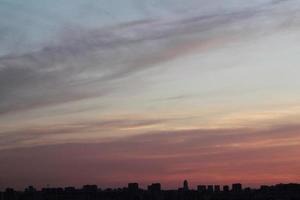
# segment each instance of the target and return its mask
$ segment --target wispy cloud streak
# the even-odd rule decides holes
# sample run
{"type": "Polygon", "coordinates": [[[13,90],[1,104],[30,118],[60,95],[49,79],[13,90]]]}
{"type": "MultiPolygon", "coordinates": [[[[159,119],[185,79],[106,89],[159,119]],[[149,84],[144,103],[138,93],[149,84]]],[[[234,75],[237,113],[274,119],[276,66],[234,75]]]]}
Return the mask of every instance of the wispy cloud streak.
{"type": "MultiPolygon", "coordinates": [[[[242,33],[244,38],[251,29],[247,25],[251,19],[256,19],[259,15],[271,12],[261,7],[255,7],[242,12],[222,13],[209,16],[196,16],[177,19],[155,19],[145,20],[92,30],[78,29],[64,32],[59,45],[50,45],[40,50],[19,55],[8,55],[0,57],[0,91],[1,95],[0,106],[0,112],[4,114],[13,111],[21,110],[79,100],[104,95],[117,89],[127,90],[125,86],[129,87],[128,78],[133,74],[150,69],[158,64],[188,53],[196,49],[201,52],[201,48],[215,48],[231,42],[239,38],[242,33]],[[235,25],[239,24],[238,30],[235,25]]],[[[273,4],[265,4],[267,8],[273,4]]],[[[256,26],[266,26],[262,23],[256,26]]]]}

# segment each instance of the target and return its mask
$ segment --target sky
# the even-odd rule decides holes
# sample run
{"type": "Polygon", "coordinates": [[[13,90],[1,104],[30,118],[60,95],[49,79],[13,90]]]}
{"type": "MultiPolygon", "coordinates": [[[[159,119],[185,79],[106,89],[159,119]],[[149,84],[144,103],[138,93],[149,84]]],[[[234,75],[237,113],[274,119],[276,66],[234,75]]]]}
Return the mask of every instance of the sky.
{"type": "Polygon", "coordinates": [[[183,2],[179,0],[43,0],[0,0],[0,190],[9,187],[21,189],[31,184],[39,188],[49,186],[55,187],[68,185],[79,187],[84,184],[96,184],[100,187],[123,187],[129,182],[139,182],[142,187],[154,182],[161,182],[163,188],[178,188],[185,178],[193,188],[198,184],[228,184],[240,182],[248,186],[256,187],[261,184],[271,184],[283,182],[300,182],[300,122],[300,81],[299,76],[300,34],[300,2],[296,0],[254,0],[250,1],[234,0],[187,0],[183,2]]]}

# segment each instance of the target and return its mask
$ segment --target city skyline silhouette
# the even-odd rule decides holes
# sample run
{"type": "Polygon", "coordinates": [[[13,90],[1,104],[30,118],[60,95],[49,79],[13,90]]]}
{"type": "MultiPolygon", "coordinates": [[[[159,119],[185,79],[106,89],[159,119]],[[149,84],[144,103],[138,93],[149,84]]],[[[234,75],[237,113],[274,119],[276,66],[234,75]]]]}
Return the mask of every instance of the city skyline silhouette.
{"type": "Polygon", "coordinates": [[[300,180],[300,59],[300,0],[62,0],[0,0],[0,183],[1,199],[27,200],[90,200],[94,199],[113,200],[235,200],[242,198],[248,200],[300,200],[298,192],[300,180]]]}
{"type": "Polygon", "coordinates": [[[223,199],[238,199],[247,200],[253,199],[255,200],[270,199],[274,198],[292,200],[300,197],[300,184],[293,183],[287,184],[278,184],[269,186],[263,185],[258,189],[248,188],[250,187],[243,188],[242,184],[238,183],[233,183],[231,186],[227,185],[223,185],[222,190],[220,185],[198,185],[196,189],[190,189],[187,180],[184,180],[181,187],[177,189],[162,189],[161,183],[153,183],[148,185],[147,189],[140,188],[137,182],[128,183],[127,187],[119,188],[106,188],[104,189],[100,188],[96,185],[84,185],[80,188],[69,186],[63,188],[59,187],[47,187],[40,190],[37,189],[33,186],[29,186],[22,191],[17,191],[12,188],[7,188],[2,193],[0,190],[0,199],[2,200],[37,199],[35,200],[52,199],[56,200],[59,199],[63,200],[66,199],[108,199],[106,200],[115,199],[141,200],[146,199],[159,200],[164,199],[168,200],[175,199],[185,200],[186,199],[193,200],[206,199],[210,200],[223,199]]]}

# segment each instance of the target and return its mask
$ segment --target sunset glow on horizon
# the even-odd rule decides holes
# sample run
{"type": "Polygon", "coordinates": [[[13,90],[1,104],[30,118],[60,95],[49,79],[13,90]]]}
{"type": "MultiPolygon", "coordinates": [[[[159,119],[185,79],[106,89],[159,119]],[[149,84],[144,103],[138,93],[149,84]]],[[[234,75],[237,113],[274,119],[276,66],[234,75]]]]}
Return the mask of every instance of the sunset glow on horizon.
{"type": "Polygon", "coordinates": [[[184,2],[177,0],[96,0],[38,1],[0,0],[0,190],[8,187],[23,188],[29,185],[39,187],[96,184],[102,187],[121,187],[130,182],[139,182],[143,187],[154,182],[161,182],[164,188],[176,188],[187,178],[194,188],[198,184],[229,184],[237,182],[256,187],[262,184],[300,182],[300,66],[300,27],[300,2],[296,0],[254,0],[250,1],[232,0],[225,1],[209,0],[188,0],[184,2]]]}

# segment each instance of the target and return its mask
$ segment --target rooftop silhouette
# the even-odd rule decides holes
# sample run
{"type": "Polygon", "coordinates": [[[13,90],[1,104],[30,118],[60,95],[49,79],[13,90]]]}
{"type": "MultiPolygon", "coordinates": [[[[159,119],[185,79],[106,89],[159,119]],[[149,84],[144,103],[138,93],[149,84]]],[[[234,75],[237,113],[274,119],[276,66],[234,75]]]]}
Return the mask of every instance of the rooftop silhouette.
{"type": "Polygon", "coordinates": [[[248,200],[267,200],[272,199],[293,200],[300,199],[300,184],[295,183],[271,185],[272,186],[262,185],[259,189],[243,188],[241,183],[234,183],[230,186],[226,185],[220,186],[222,185],[198,185],[196,189],[190,189],[186,179],[183,183],[183,187],[176,190],[161,190],[161,183],[152,183],[145,189],[140,188],[138,183],[128,183],[128,187],[113,189],[110,188],[102,189],[95,185],[85,185],[81,188],[70,187],[70,186],[63,188],[51,188],[49,187],[38,190],[33,186],[29,186],[22,191],[16,191],[12,188],[6,188],[4,191],[0,192],[0,200],[103,200],[173,200],[248,200]]]}

